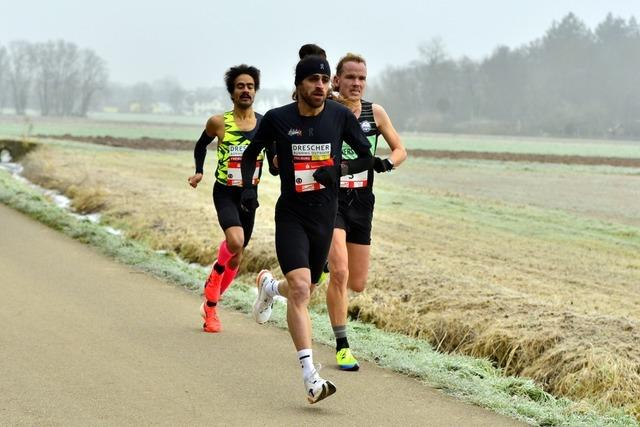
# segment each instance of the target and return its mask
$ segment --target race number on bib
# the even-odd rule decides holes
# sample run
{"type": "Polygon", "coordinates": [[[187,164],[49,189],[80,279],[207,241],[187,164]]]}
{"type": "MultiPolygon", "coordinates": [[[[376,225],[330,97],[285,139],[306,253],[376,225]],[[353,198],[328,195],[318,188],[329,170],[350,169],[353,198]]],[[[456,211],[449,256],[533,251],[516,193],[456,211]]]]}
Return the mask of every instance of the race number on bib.
{"type": "Polygon", "coordinates": [[[326,166],[333,166],[334,162],[331,156],[331,144],[323,144],[292,144],[292,152],[294,164],[294,170],[295,188],[296,192],[301,192],[316,191],[326,187],[316,181],[313,177],[314,172],[319,168],[326,166]]]}

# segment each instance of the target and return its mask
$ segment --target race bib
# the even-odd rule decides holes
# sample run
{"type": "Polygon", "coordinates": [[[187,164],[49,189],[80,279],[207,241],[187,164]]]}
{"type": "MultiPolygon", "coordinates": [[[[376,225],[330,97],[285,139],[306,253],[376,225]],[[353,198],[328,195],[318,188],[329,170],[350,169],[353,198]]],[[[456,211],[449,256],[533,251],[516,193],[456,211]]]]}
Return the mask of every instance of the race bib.
{"type": "MultiPolygon", "coordinates": [[[[233,162],[229,161],[228,165],[227,176],[227,186],[235,186],[242,187],[243,183],[242,179],[241,166],[241,162],[233,162]]],[[[260,169],[262,166],[262,161],[256,161],[256,167],[253,174],[252,181],[253,185],[257,185],[259,182],[260,169]]]]}
{"type": "Polygon", "coordinates": [[[301,192],[316,191],[326,187],[315,181],[313,177],[314,172],[321,167],[334,165],[334,161],[331,157],[331,144],[292,144],[292,152],[294,164],[294,170],[295,188],[296,192],[301,192]]]}
{"type": "Polygon", "coordinates": [[[294,163],[295,186],[296,192],[303,192],[320,190],[325,187],[313,179],[313,173],[319,168],[325,166],[333,166],[333,159],[323,161],[305,162],[294,163]]]}
{"type": "Polygon", "coordinates": [[[368,179],[368,171],[365,170],[356,174],[342,176],[340,180],[340,188],[360,188],[367,187],[368,179]]]}
{"type": "MultiPolygon", "coordinates": [[[[227,186],[235,186],[242,187],[243,183],[242,179],[241,166],[242,156],[247,146],[245,145],[229,145],[229,157],[227,173],[227,186]]],[[[256,167],[252,179],[252,184],[256,186],[259,182],[260,171],[262,166],[262,161],[256,161],[256,167]]]]}

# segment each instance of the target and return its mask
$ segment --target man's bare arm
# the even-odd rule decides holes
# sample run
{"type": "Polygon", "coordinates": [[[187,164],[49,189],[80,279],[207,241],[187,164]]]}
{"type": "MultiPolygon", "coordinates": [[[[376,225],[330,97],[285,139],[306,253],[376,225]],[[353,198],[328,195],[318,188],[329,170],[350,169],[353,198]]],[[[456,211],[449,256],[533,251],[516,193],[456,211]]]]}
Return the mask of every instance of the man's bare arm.
{"type": "Polygon", "coordinates": [[[407,153],[402,143],[399,135],[395,129],[388,115],[382,106],[373,103],[372,109],[373,107],[374,118],[377,126],[389,146],[391,152],[389,159],[395,169],[407,158],[407,153]]]}

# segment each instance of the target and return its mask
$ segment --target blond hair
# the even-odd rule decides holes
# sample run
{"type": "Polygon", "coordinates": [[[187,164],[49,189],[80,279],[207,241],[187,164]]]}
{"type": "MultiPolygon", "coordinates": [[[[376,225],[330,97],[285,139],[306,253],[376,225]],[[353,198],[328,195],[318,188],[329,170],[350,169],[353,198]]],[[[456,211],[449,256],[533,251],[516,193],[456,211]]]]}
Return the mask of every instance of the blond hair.
{"type": "Polygon", "coordinates": [[[346,62],[352,62],[361,63],[365,65],[366,67],[366,60],[360,55],[353,53],[350,52],[340,59],[337,65],[336,70],[336,75],[340,75],[342,71],[343,67],[346,62]]]}
{"type": "MultiPolygon", "coordinates": [[[[339,76],[342,72],[345,63],[350,62],[361,63],[366,66],[366,60],[360,55],[353,53],[349,52],[344,56],[340,59],[336,67],[336,75],[339,76]]],[[[334,92],[333,99],[338,102],[346,106],[352,110],[354,110],[359,103],[360,102],[354,103],[354,102],[343,97],[339,93],[339,89],[332,85],[332,91],[334,92]]]]}

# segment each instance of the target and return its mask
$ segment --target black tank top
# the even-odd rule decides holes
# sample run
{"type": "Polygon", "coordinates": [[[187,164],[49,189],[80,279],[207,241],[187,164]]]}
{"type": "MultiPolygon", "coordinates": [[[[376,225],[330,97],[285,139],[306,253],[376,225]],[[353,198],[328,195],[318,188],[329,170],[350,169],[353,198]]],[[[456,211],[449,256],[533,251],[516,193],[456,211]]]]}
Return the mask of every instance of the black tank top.
{"type": "MultiPolygon", "coordinates": [[[[371,153],[375,157],[378,139],[380,132],[375,121],[372,105],[370,101],[361,100],[361,112],[358,121],[363,132],[371,144],[371,153]]],[[[341,189],[367,189],[372,190],[374,173],[371,168],[370,170],[361,172],[357,174],[351,175],[343,176],[340,183],[341,189]]],[[[343,144],[342,152],[344,160],[355,159],[357,154],[347,145],[343,144]]]]}

